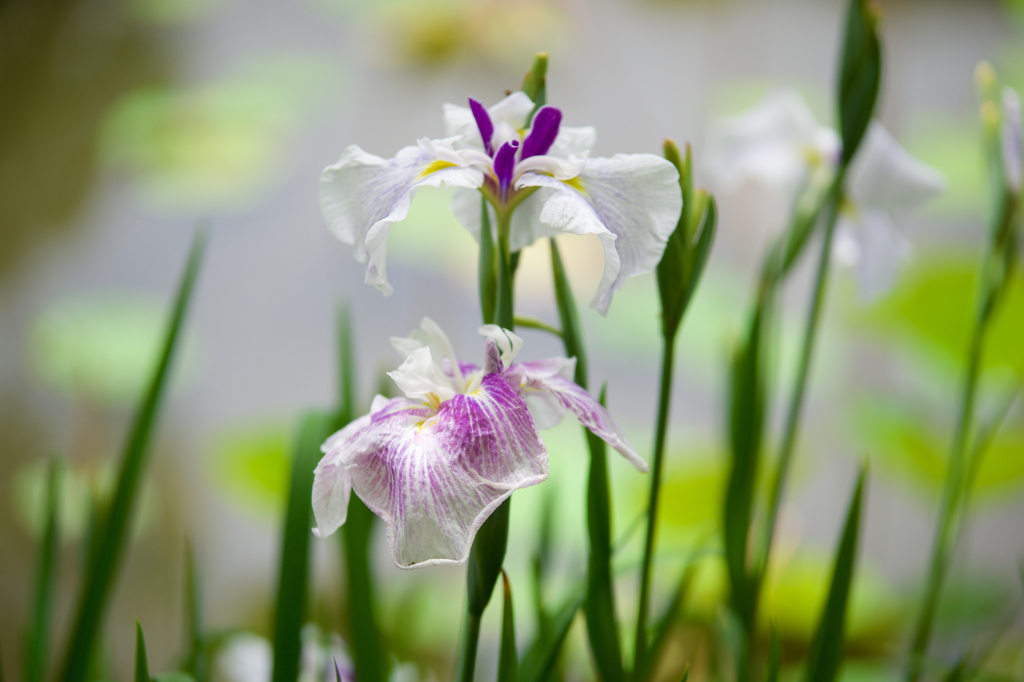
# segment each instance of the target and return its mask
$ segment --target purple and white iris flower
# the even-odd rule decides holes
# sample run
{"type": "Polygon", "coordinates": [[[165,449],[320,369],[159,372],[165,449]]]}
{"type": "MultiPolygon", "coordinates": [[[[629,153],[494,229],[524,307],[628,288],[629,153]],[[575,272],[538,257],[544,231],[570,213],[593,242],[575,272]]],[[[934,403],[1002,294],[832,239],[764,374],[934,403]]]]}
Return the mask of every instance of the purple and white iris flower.
{"type": "MultiPolygon", "coordinates": [[[[899,265],[911,252],[910,244],[894,224],[892,216],[912,211],[944,190],[945,182],[940,173],[913,157],[877,122],[872,122],[848,172],[845,201],[837,227],[835,254],[838,260],[855,268],[862,299],[872,299],[892,287],[899,265]]],[[[812,195],[824,191],[834,176],[840,160],[841,142],[835,131],[818,124],[800,95],[792,90],[781,90],[773,94],[747,112],[723,121],[713,130],[708,146],[707,163],[714,182],[724,192],[733,191],[749,180],[780,193],[782,201],[792,203],[798,194],[808,189],[812,195]]]]}
{"type": "Polygon", "coordinates": [[[357,260],[368,263],[365,281],[388,295],[393,292],[386,275],[385,252],[390,226],[406,217],[416,189],[424,185],[462,188],[452,203],[457,218],[477,237],[482,213],[478,191],[489,201],[496,237],[507,240],[512,253],[540,238],[562,233],[599,235],[605,256],[603,276],[591,305],[605,315],[613,294],[628,277],[651,271],[657,264],[681,213],[682,198],[675,166],[653,154],[617,155],[610,158],[587,158],[596,137],[593,128],[562,127],[562,111],[544,105],[529,119],[536,106],[524,92],[515,92],[488,109],[471,97],[468,108],[445,104],[445,122],[449,137],[440,140],[420,139],[416,146],[403,147],[392,160],[372,155],[351,144],[337,163],[324,169],[320,182],[321,209],[328,226],[341,241],[354,245],[357,260]]]}
{"type": "Polygon", "coordinates": [[[369,412],[330,437],[321,448],[325,454],[315,470],[312,498],[318,538],[329,535],[345,522],[352,489],[384,521],[394,562],[401,568],[465,562],[480,524],[515,490],[543,482],[548,477],[548,453],[537,429],[556,424],[568,409],[579,421],[625,456],[639,471],[648,468],[607,412],[591,395],[571,380],[576,359],[554,358],[533,362],[511,364],[524,342],[513,333],[490,324],[479,329],[486,338],[483,368],[457,360],[449,340],[434,322],[424,317],[420,330],[407,339],[392,339],[392,344],[407,360],[389,375],[406,396],[388,399],[378,394],[369,412]]]}

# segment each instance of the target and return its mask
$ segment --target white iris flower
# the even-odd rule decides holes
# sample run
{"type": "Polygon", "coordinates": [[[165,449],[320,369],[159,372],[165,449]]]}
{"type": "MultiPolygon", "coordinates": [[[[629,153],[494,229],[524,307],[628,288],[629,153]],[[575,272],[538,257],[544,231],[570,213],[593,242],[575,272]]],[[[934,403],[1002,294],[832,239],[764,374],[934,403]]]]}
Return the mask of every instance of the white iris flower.
{"type": "Polygon", "coordinates": [[[650,272],[659,262],[667,240],[677,225],[682,203],[676,168],[663,158],[651,154],[617,155],[610,158],[587,158],[595,137],[594,129],[561,127],[562,112],[553,106],[542,107],[529,119],[536,106],[524,92],[515,92],[488,109],[470,97],[469,107],[445,105],[445,121],[449,137],[439,140],[422,139],[390,159],[374,156],[351,144],[337,163],[323,170],[320,183],[321,209],[331,231],[343,241],[354,246],[357,260],[368,263],[365,281],[388,295],[393,291],[386,274],[385,255],[387,238],[391,225],[406,218],[415,189],[426,185],[462,188],[452,204],[456,216],[475,236],[479,236],[481,212],[478,190],[489,201],[493,227],[508,224],[509,251],[516,252],[541,237],[563,233],[599,235],[605,256],[604,274],[590,305],[605,315],[613,294],[629,276],[650,272]]]}
{"type": "MultiPolygon", "coordinates": [[[[899,264],[911,253],[910,243],[895,226],[893,217],[915,209],[945,189],[945,182],[940,173],[908,154],[880,124],[873,121],[848,171],[846,198],[837,227],[834,256],[842,262],[856,268],[861,296],[870,300],[892,287],[899,264]]],[[[821,192],[837,171],[842,143],[835,131],[819,125],[798,93],[781,89],[747,112],[725,120],[714,129],[709,139],[707,162],[714,183],[725,192],[736,190],[744,181],[752,180],[780,192],[783,199],[794,205],[804,191],[821,192]]]]}
{"type": "Polygon", "coordinates": [[[406,396],[389,399],[378,394],[369,412],[330,437],[321,448],[325,455],[315,470],[312,498],[318,538],[329,535],[345,522],[352,489],[384,521],[394,562],[400,569],[466,561],[477,531],[493,511],[516,490],[539,483],[548,477],[548,453],[537,429],[555,425],[567,410],[573,412],[582,424],[626,457],[639,471],[648,468],[602,405],[572,380],[576,359],[557,358],[512,364],[523,343],[514,333],[490,324],[479,329],[486,338],[483,368],[457,360],[449,340],[434,322],[425,317],[420,330],[408,339],[391,339],[394,346],[407,360],[390,375],[406,396]]]}

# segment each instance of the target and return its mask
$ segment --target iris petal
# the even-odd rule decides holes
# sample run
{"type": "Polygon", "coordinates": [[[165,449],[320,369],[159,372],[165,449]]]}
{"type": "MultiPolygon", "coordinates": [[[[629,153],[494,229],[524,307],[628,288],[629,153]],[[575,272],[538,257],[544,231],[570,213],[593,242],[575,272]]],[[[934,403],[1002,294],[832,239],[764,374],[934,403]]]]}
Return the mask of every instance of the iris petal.
{"type": "Polygon", "coordinates": [[[479,525],[515,490],[542,482],[548,476],[548,455],[524,402],[500,373],[484,376],[480,388],[472,395],[456,395],[435,413],[405,398],[391,400],[341,442],[337,441],[324,460],[352,462],[349,467],[353,488],[370,509],[384,520],[394,561],[401,568],[466,561],[479,525]]]}

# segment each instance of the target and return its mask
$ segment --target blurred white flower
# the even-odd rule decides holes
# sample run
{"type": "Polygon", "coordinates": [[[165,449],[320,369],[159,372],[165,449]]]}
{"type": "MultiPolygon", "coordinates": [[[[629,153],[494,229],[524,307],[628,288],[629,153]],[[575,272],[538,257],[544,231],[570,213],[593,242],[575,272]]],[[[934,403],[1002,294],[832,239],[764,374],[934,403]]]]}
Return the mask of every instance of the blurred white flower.
{"type": "MultiPolygon", "coordinates": [[[[793,208],[808,195],[820,196],[834,176],[840,160],[841,140],[834,130],[819,125],[798,93],[792,90],[779,90],[745,113],[727,119],[712,128],[706,161],[714,189],[728,194],[751,180],[778,194],[783,202],[793,208]]],[[[893,216],[912,211],[946,187],[940,173],[908,154],[880,124],[873,122],[848,171],[845,197],[835,239],[834,256],[841,262],[856,268],[861,297],[866,301],[876,297],[892,286],[899,264],[911,253],[911,245],[893,223],[893,216]]]]}
{"type": "Polygon", "coordinates": [[[873,121],[848,171],[847,200],[842,208],[837,229],[834,254],[840,262],[855,267],[862,300],[869,301],[884,293],[893,285],[900,263],[910,255],[913,248],[893,222],[893,216],[912,211],[943,191],[947,183],[938,171],[913,157],[877,122],[873,121]]]}

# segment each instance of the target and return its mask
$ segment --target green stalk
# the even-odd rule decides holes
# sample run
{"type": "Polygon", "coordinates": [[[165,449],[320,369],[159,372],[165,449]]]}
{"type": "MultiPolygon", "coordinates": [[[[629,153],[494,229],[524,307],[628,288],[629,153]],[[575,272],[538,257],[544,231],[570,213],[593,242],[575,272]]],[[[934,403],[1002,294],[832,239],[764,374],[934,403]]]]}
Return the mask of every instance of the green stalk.
{"type": "Polygon", "coordinates": [[[968,477],[967,444],[971,432],[983,349],[990,321],[1003,292],[1012,264],[1014,243],[1007,236],[1012,226],[1016,205],[1015,201],[1009,198],[1002,203],[996,230],[983,265],[977,308],[977,320],[971,336],[959,411],[951,447],[949,463],[922,607],[915,627],[908,664],[907,679],[914,682],[921,678],[923,663],[930,641],[941,590],[959,534],[963,505],[967,487],[964,482],[968,477]],[[1009,264],[999,262],[1000,256],[1009,260],[1009,264]]]}
{"type": "Polygon", "coordinates": [[[659,396],[659,403],[649,499],[648,520],[641,576],[641,582],[634,650],[634,673],[636,682],[640,682],[640,678],[635,676],[645,672],[647,664],[647,626],[649,610],[651,565],[653,560],[657,514],[660,495],[660,483],[668,425],[671,397],[674,356],[674,340],[675,336],[674,332],[665,334],[664,339],[659,396]]]}
{"type": "MultiPolygon", "coordinates": [[[[481,619],[491,596],[502,566],[507,546],[511,497],[507,498],[481,526],[474,541],[467,565],[467,610],[464,623],[456,676],[457,682],[473,682],[481,619]]],[[[509,250],[509,235],[511,216],[511,207],[503,211],[500,207],[497,211],[498,254],[498,281],[496,302],[495,323],[506,329],[514,330],[513,275],[509,250]]]]}
{"type": "Polygon", "coordinates": [[[50,630],[56,557],[59,546],[58,520],[60,507],[59,484],[62,471],[59,461],[55,458],[49,462],[47,482],[46,515],[46,525],[41,545],[36,577],[37,581],[32,620],[27,650],[25,678],[27,682],[42,682],[46,677],[46,665],[50,655],[50,630]]]}
{"type": "Polygon", "coordinates": [[[385,682],[387,678],[387,662],[375,616],[375,589],[370,566],[369,547],[375,516],[357,496],[352,496],[348,510],[348,517],[343,529],[344,556],[348,579],[347,585],[350,619],[349,633],[356,672],[360,681],[367,682],[385,682]]]}
{"type": "Polygon", "coordinates": [[[837,172],[829,191],[829,196],[825,204],[826,216],[813,293],[809,306],[797,372],[789,402],[779,451],[777,468],[770,492],[767,520],[761,540],[763,548],[758,555],[757,572],[763,572],[770,554],[777,521],[778,511],[788,475],[796,440],[809,371],[818,329],[832,255],[832,243],[843,195],[842,190],[845,174],[845,166],[837,172]]]}

